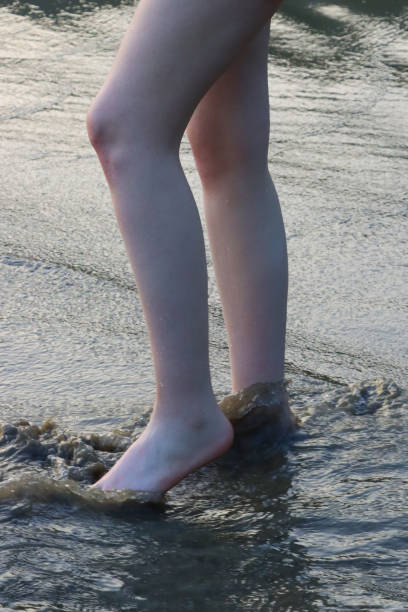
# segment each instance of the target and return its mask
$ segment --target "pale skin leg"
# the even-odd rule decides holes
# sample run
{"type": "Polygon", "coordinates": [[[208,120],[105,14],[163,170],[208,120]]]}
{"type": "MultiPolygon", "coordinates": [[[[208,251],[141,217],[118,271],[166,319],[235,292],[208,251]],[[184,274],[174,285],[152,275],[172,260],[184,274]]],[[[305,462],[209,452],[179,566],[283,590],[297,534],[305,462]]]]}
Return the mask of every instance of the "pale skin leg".
{"type": "Polygon", "coordinates": [[[203,235],[197,208],[182,169],[178,154],[181,138],[198,103],[211,86],[264,27],[278,6],[277,0],[141,0],[110,71],[87,116],[88,134],[99,158],[109,185],[116,215],[135,277],[150,337],[157,384],[155,401],[149,425],[107,474],[94,485],[106,490],[124,488],[165,492],[193,470],[225,452],[232,443],[233,434],[231,426],[218,407],[213,392],[210,377],[208,347],[207,281],[203,235]]]}
{"type": "Polygon", "coordinates": [[[187,128],[188,135],[202,183],[205,216],[217,284],[221,298],[229,345],[233,393],[256,382],[275,382],[284,379],[284,364],[288,279],[288,267],[285,231],[279,201],[268,169],[269,109],[267,70],[270,21],[269,21],[222,76],[214,84],[198,105],[187,128]]]}

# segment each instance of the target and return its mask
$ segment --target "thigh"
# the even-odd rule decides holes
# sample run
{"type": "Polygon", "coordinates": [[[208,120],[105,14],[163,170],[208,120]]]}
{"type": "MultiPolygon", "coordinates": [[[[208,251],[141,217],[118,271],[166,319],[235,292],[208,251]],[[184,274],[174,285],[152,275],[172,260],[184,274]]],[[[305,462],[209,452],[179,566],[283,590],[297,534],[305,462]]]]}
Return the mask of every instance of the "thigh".
{"type": "Polygon", "coordinates": [[[105,123],[111,126],[115,134],[121,133],[121,138],[130,141],[142,137],[153,143],[155,138],[166,138],[179,143],[196,106],[211,86],[270,19],[282,0],[140,0],[106,79],[92,106],[93,115],[97,117],[99,111],[105,123]]]}
{"type": "Polygon", "coordinates": [[[230,65],[213,84],[197,105],[187,127],[187,133],[200,174],[204,178],[224,173],[226,169],[233,167],[235,171],[241,165],[247,169],[253,163],[256,167],[266,162],[269,143],[269,101],[268,78],[268,55],[270,24],[270,19],[242,50],[230,65]]]}

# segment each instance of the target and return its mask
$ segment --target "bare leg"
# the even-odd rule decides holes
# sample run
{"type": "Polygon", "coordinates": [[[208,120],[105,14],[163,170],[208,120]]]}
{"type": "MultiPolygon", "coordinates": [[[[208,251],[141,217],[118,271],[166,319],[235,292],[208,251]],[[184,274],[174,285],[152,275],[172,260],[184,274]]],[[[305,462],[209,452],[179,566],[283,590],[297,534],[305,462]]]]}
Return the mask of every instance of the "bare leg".
{"type": "Polygon", "coordinates": [[[149,425],[107,474],[94,485],[106,490],[127,488],[143,490],[165,491],[178,482],[189,472],[226,451],[232,442],[233,432],[230,424],[219,409],[211,386],[208,358],[208,330],[207,285],[204,245],[198,212],[179,160],[180,140],[197,103],[239,52],[273,14],[278,2],[269,0],[140,0],[105,83],[88,112],[87,118],[88,134],[100,160],[110,188],[116,215],[135,276],[150,336],[157,384],[156,399],[149,425]]]}
{"type": "Polygon", "coordinates": [[[187,132],[202,181],[206,221],[217,282],[222,302],[229,343],[233,393],[256,382],[273,382],[283,380],[288,282],[288,268],[285,232],[278,198],[268,169],[269,115],[267,60],[270,23],[267,23],[229,68],[213,85],[200,102],[189,123],[187,132]]]}

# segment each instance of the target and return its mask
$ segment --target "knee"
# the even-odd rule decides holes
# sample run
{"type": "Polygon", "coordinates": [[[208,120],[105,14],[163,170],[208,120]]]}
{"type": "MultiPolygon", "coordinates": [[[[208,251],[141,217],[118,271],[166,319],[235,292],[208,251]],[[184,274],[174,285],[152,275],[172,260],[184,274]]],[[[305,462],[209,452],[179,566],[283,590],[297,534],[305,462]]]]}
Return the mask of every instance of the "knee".
{"type": "Polygon", "coordinates": [[[118,154],[120,150],[119,143],[119,137],[120,133],[116,125],[115,116],[111,114],[111,111],[105,109],[99,105],[93,103],[88,110],[86,117],[86,125],[89,141],[96,152],[100,163],[109,181],[113,180],[120,166],[118,154]]]}
{"type": "Polygon", "coordinates": [[[124,108],[115,102],[111,103],[107,100],[96,98],[89,108],[86,117],[86,127],[89,140],[91,144],[96,151],[102,163],[113,167],[122,165],[123,160],[128,160],[137,156],[140,161],[146,160],[155,154],[172,150],[177,147],[176,142],[158,123],[148,108],[124,108]]]}
{"type": "Polygon", "coordinates": [[[89,141],[100,157],[101,161],[117,147],[121,140],[121,131],[118,119],[119,112],[112,106],[102,104],[95,100],[89,108],[86,117],[86,126],[89,141]]]}
{"type": "Polygon", "coordinates": [[[88,138],[90,142],[95,149],[100,147],[103,142],[106,138],[106,131],[105,126],[107,126],[108,120],[107,115],[98,109],[92,104],[89,108],[86,117],[86,126],[87,130],[88,138]]]}

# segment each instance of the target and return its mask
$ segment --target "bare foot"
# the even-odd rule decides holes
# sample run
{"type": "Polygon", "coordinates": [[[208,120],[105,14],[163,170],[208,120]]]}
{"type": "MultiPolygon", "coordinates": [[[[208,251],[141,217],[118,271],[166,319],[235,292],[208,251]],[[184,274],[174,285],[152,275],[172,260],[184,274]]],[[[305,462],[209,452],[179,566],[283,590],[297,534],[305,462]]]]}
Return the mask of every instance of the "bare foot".
{"type": "Polygon", "coordinates": [[[134,490],[158,492],[163,493],[175,485],[192,471],[225,453],[233,442],[233,428],[216,403],[212,406],[207,404],[200,413],[196,408],[188,412],[181,410],[177,416],[157,416],[153,413],[149,423],[137,440],[132,444],[110,470],[92,486],[107,490],[128,488],[134,490]]]}

